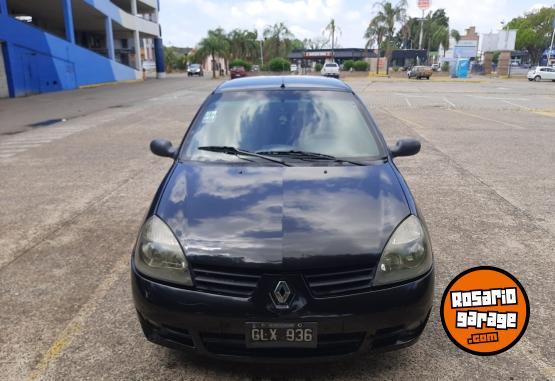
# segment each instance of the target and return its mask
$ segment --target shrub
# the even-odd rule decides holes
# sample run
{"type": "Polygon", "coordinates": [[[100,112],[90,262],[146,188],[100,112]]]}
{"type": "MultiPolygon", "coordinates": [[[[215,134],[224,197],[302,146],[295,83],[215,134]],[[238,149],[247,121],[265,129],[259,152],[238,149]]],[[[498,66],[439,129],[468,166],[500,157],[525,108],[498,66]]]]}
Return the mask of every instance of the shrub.
{"type": "Polygon", "coordinates": [[[398,72],[399,71],[399,67],[398,66],[394,66],[393,69],[394,72],[398,72]]]}
{"type": "Polygon", "coordinates": [[[249,63],[241,59],[235,59],[229,63],[229,67],[231,68],[235,66],[242,66],[244,67],[246,71],[250,71],[252,67],[253,66],[249,63]]]}
{"type": "Polygon", "coordinates": [[[449,72],[449,63],[450,62],[446,61],[441,65],[441,70],[444,72],[449,72]]]}
{"type": "Polygon", "coordinates": [[[355,71],[367,71],[368,69],[368,62],[364,61],[358,61],[354,62],[354,67],[355,71]]]}
{"type": "Polygon", "coordinates": [[[345,71],[349,71],[350,69],[354,67],[355,61],[351,60],[345,60],[343,64],[343,68],[345,71]]]}
{"type": "Polygon", "coordinates": [[[316,63],[315,66],[314,70],[317,72],[320,72],[322,69],[323,65],[319,63],[316,63]]]}
{"type": "Polygon", "coordinates": [[[289,72],[290,70],[290,65],[289,61],[283,58],[280,57],[272,59],[269,63],[269,67],[270,71],[275,72],[289,72]]]}

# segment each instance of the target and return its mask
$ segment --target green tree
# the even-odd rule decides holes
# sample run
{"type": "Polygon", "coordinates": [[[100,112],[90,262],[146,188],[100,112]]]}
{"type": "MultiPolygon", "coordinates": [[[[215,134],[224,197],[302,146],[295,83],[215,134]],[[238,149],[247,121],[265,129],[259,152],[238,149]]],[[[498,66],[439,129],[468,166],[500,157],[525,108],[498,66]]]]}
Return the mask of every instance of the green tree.
{"type": "Polygon", "coordinates": [[[354,67],[355,60],[347,60],[343,62],[343,69],[346,71],[350,71],[350,69],[354,67]]]}
{"type": "Polygon", "coordinates": [[[353,66],[355,71],[367,71],[368,69],[368,63],[365,61],[355,61],[353,66]]]}
{"type": "MultiPolygon", "coordinates": [[[[426,49],[430,51],[437,51],[441,43],[446,50],[449,44],[449,19],[444,9],[438,9],[432,13],[431,11],[426,14],[422,23],[423,38],[422,41],[422,49],[426,49]]],[[[399,32],[396,37],[400,46],[413,48],[418,47],[420,38],[421,22],[420,18],[408,18],[401,27],[399,32]]]]}
{"type": "Polygon", "coordinates": [[[294,37],[286,25],[282,22],[273,25],[269,25],[264,29],[263,34],[265,41],[264,52],[265,58],[275,58],[287,55],[291,50],[291,41],[294,37]]]}
{"type": "Polygon", "coordinates": [[[252,62],[258,61],[260,55],[258,38],[258,34],[256,30],[252,31],[244,29],[235,29],[228,33],[227,37],[230,48],[230,59],[243,59],[252,62]]]}
{"type": "Polygon", "coordinates": [[[284,58],[278,57],[277,58],[273,58],[269,63],[269,69],[273,72],[289,72],[290,70],[290,64],[288,60],[284,58]]]}
{"type": "Polygon", "coordinates": [[[460,32],[458,30],[454,29],[452,29],[450,33],[450,36],[457,42],[459,42],[461,38],[460,32]]]}
{"type": "Polygon", "coordinates": [[[240,59],[235,59],[230,62],[230,68],[236,67],[240,67],[240,66],[244,67],[246,71],[250,71],[252,67],[252,65],[244,60],[240,59]]]}
{"type": "Polygon", "coordinates": [[[549,47],[553,27],[552,23],[555,18],[555,8],[544,7],[528,13],[520,17],[515,18],[508,23],[508,29],[517,29],[516,44],[516,49],[526,49],[529,53],[533,63],[539,63],[540,58],[544,50],[549,47]]]}
{"type": "Polygon", "coordinates": [[[328,36],[328,40],[329,42],[330,40],[332,53],[337,45],[337,34],[341,34],[341,30],[336,24],[334,19],[332,18],[328,25],[324,28],[323,34],[328,36]]]}
{"type": "Polygon", "coordinates": [[[371,20],[364,36],[371,44],[369,45],[377,44],[379,48],[384,43],[387,45],[392,45],[395,41],[395,32],[398,24],[402,25],[406,22],[407,0],[400,0],[395,6],[389,1],[376,2],[373,6],[378,8],[377,14],[371,20]]]}
{"type": "Polygon", "coordinates": [[[221,36],[217,33],[213,33],[212,34],[210,30],[207,37],[203,38],[199,44],[197,52],[198,52],[198,57],[204,59],[211,56],[212,64],[212,70],[213,78],[216,78],[216,64],[215,66],[216,57],[222,57],[226,55],[228,51],[229,46],[226,39],[221,38],[221,36]]]}
{"type": "Polygon", "coordinates": [[[223,28],[219,27],[215,29],[208,31],[208,35],[214,37],[220,41],[222,46],[222,50],[217,54],[224,59],[224,65],[225,73],[228,74],[228,62],[230,58],[230,42],[228,37],[223,28]]]}

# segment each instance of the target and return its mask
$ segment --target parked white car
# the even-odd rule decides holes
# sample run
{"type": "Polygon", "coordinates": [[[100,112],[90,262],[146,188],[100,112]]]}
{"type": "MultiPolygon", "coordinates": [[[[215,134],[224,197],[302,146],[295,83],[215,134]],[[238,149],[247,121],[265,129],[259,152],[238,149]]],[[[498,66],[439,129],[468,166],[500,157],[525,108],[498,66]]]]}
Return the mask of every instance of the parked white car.
{"type": "Polygon", "coordinates": [[[298,73],[298,65],[296,64],[292,64],[291,63],[290,68],[291,73],[296,74],[298,73]]]}
{"type": "Polygon", "coordinates": [[[321,71],[321,75],[329,77],[339,78],[340,72],[340,68],[338,64],[334,62],[326,62],[322,68],[321,71]]]}
{"type": "Polygon", "coordinates": [[[555,69],[554,67],[542,66],[537,66],[528,72],[527,77],[529,81],[532,81],[551,80],[555,82],[555,69]]]}

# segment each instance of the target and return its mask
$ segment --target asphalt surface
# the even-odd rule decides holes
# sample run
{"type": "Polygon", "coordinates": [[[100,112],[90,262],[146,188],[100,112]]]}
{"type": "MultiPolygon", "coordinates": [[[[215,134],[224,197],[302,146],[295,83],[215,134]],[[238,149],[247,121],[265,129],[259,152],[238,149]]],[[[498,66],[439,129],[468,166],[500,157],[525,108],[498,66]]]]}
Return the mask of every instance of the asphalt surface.
{"type": "Polygon", "coordinates": [[[165,80],[0,101],[0,378],[7,380],[158,380],[331,379],[344,380],[383,379],[494,379],[534,380],[555,379],[553,326],[555,222],[555,83],[530,83],[526,80],[442,81],[419,81],[355,78],[348,81],[367,104],[391,145],[400,137],[420,138],[424,146],[418,156],[396,160],[428,221],[437,268],[435,302],[430,320],[418,344],[403,350],[333,363],[314,365],[275,366],[228,363],[198,358],[151,344],[143,338],[132,303],[128,266],[130,253],[142,218],[171,161],[149,154],[148,141],[160,136],[178,143],[200,103],[219,82],[208,79],[169,78],[165,80]],[[472,356],[456,348],[444,333],[438,313],[441,295],[448,282],[464,269],[479,265],[492,265],[506,269],[520,279],[531,301],[531,320],[524,338],[509,351],[493,357],[472,356]],[[30,124],[54,118],[68,121],[32,129],[30,124]]]}

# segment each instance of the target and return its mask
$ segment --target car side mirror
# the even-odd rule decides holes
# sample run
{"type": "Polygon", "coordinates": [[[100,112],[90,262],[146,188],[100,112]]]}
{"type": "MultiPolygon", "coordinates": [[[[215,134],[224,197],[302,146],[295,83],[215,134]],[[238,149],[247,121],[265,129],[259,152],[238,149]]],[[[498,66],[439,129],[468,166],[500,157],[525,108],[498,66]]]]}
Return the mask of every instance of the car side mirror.
{"type": "Polygon", "coordinates": [[[421,148],[421,144],[418,140],[412,139],[401,139],[397,141],[395,146],[389,148],[391,153],[392,157],[406,156],[410,156],[415,155],[419,152],[421,148]]]}
{"type": "Polygon", "coordinates": [[[150,142],[150,148],[152,153],[158,156],[164,157],[175,158],[176,154],[176,151],[169,140],[163,139],[156,139],[150,142]]]}

